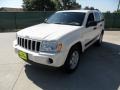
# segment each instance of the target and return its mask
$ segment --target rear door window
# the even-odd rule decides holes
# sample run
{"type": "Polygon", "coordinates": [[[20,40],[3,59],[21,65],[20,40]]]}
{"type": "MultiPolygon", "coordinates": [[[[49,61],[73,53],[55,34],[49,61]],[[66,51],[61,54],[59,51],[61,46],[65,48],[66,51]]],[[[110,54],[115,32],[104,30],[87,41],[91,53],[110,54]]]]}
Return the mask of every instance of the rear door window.
{"type": "Polygon", "coordinates": [[[104,17],[102,13],[99,13],[100,17],[100,21],[103,21],[104,19],[104,17]]]}
{"type": "Polygon", "coordinates": [[[94,13],[95,17],[95,21],[97,21],[97,22],[101,21],[101,18],[99,13],[97,12],[94,13]]]}
{"type": "Polygon", "coordinates": [[[90,13],[87,20],[87,26],[89,22],[95,21],[94,18],[94,17],[93,13],[90,13]]]}

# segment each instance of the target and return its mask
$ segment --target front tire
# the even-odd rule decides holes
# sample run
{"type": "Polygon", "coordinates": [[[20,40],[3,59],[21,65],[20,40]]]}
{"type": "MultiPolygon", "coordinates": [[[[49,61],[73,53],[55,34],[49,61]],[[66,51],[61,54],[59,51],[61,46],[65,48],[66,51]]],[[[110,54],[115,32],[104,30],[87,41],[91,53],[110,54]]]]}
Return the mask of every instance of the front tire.
{"type": "Polygon", "coordinates": [[[70,48],[72,49],[70,50],[64,65],[64,67],[63,65],[64,69],[63,67],[64,71],[69,73],[75,71],[77,68],[79,64],[80,58],[80,49],[77,47],[72,47],[74,48],[70,48]]]}

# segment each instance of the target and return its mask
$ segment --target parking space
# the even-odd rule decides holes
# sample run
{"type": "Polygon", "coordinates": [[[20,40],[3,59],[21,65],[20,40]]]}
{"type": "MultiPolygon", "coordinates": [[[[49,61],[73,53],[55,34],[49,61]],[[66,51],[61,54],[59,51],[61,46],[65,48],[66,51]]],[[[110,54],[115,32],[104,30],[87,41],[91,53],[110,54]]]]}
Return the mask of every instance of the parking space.
{"type": "Polygon", "coordinates": [[[81,55],[81,59],[80,64],[77,70],[73,73],[69,75],[64,73],[58,69],[46,67],[46,66],[35,67],[35,66],[28,64],[27,64],[19,58],[18,57],[14,52],[14,48],[12,46],[12,42],[15,38],[15,33],[0,33],[0,90],[117,90],[120,86],[120,31],[106,31],[104,37],[104,41],[102,46],[100,47],[92,46],[88,49],[81,55]]]}

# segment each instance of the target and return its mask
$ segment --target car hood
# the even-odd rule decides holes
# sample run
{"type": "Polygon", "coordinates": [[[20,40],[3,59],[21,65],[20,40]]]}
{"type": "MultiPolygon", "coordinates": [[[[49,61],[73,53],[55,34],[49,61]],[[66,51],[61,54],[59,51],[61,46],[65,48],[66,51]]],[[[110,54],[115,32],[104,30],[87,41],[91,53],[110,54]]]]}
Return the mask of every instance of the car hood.
{"type": "Polygon", "coordinates": [[[43,39],[46,40],[56,40],[69,33],[76,30],[80,29],[80,26],[65,25],[55,24],[46,24],[42,23],[44,24],[40,24],[29,27],[17,32],[17,35],[23,37],[28,37],[29,38],[43,40],[43,39]]]}

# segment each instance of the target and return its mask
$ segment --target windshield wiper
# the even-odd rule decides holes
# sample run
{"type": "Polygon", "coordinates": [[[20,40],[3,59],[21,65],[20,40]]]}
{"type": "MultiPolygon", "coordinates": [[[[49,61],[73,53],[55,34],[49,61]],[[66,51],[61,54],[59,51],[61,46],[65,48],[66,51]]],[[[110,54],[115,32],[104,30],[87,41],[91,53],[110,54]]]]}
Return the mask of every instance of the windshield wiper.
{"type": "Polygon", "coordinates": [[[52,23],[55,24],[65,24],[61,22],[57,22],[59,23],[52,23]]]}
{"type": "Polygon", "coordinates": [[[71,23],[66,23],[67,25],[71,25],[80,26],[80,23],[76,22],[69,22],[71,23]]]}

